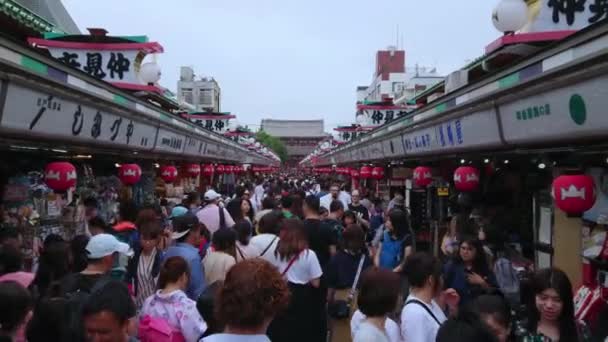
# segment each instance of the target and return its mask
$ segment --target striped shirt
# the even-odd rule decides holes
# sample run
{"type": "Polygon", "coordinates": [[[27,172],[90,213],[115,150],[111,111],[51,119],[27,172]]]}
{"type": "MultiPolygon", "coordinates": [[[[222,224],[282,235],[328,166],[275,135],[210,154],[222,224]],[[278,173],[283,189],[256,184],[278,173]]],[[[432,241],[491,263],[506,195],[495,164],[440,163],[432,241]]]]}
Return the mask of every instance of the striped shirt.
{"type": "Polygon", "coordinates": [[[139,309],[142,306],[146,298],[154,294],[156,290],[156,280],[152,274],[152,270],[157,251],[156,247],[149,255],[141,254],[139,260],[137,267],[137,274],[138,288],[136,300],[136,304],[139,309]]]}

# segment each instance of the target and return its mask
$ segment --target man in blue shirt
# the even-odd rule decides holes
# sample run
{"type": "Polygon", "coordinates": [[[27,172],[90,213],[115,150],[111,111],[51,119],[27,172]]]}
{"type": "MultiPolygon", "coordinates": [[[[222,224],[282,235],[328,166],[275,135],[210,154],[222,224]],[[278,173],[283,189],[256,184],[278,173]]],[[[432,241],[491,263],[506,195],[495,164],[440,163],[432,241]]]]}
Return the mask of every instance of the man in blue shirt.
{"type": "Polygon", "coordinates": [[[186,213],[173,219],[173,228],[172,239],[175,240],[175,244],[168,248],[163,258],[165,260],[170,257],[177,256],[183,257],[190,267],[190,277],[188,286],[186,292],[189,298],[196,301],[206,286],[205,281],[203,268],[198,248],[200,244],[201,234],[201,226],[196,216],[190,213],[186,213]]]}

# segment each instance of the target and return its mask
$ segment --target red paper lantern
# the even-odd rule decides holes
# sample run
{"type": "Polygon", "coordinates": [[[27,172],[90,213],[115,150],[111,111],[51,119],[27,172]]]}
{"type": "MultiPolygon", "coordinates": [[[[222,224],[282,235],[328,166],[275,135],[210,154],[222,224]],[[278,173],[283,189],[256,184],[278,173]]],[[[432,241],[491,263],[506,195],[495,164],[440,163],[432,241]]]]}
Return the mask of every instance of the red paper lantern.
{"type": "Polygon", "coordinates": [[[351,177],[356,179],[360,178],[360,174],[359,170],[355,169],[351,169],[350,171],[350,175],[351,177]]]}
{"type": "Polygon", "coordinates": [[[360,178],[365,179],[370,178],[372,173],[372,168],[369,166],[362,166],[360,170],[360,178]]]}
{"type": "Polygon", "coordinates": [[[202,172],[205,177],[211,177],[214,173],[214,167],[212,164],[208,164],[204,166],[202,172]]]}
{"type": "Polygon", "coordinates": [[[225,173],[227,174],[231,174],[235,173],[234,170],[235,167],[232,165],[226,165],[225,168],[225,173]]]}
{"type": "Polygon", "coordinates": [[[160,175],[161,179],[167,183],[172,183],[177,179],[178,173],[177,168],[173,166],[162,166],[160,170],[160,175]]]}
{"type": "Polygon", "coordinates": [[[433,182],[432,169],[429,167],[423,166],[419,166],[414,169],[413,176],[414,184],[419,187],[425,187],[432,183],[433,182]]]}
{"type": "Polygon", "coordinates": [[[243,167],[239,165],[235,165],[233,169],[235,174],[240,174],[244,172],[243,167]]]}
{"type": "Polygon", "coordinates": [[[468,166],[464,166],[456,169],[454,173],[454,182],[455,186],[458,191],[466,192],[470,192],[475,191],[479,187],[480,179],[480,175],[479,170],[473,167],[468,166]]]}
{"type": "Polygon", "coordinates": [[[119,170],[119,177],[124,185],[132,185],[136,184],[140,180],[142,172],[140,167],[136,164],[122,164],[119,170]]]}
{"type": "Polygon", "coordinates": [[[216,171],[218,174],[222,174],[225,173],[226,169],[224,165],[218,165],[217,164],[216,171]]]}
{"type": "Polygon", "coordinates": [[[186,166],[186,171],[187,173],[191,178],[195,178],[199,176],[201,172],[201,166],[198,164],[190,164],[186,166]]]}
{"type": "Polygon", "coordinates": [[[375,167],[372,169],[371,178],[378,180],[383,179],[385,174],[384,168],[380,167],[375,167]]]}
{"type": "Polygon", "coordinates": [[[76,185],[77,177],[76,170],[75,166],[68,162],[52,162],[47,165],[45,169],[45,182],[49,188],[55,191],[65,191],[75,186],[76,185]]]}
{"type": "Polygon", "coordinates": [[[575,215],[579,215],[592,208],[595,203],[596,197],[595,187],[593,178],[590,176],[582,174],[576,175],[563,175],[556,178],[553,182],[552,189],[552,193],[557,207],[568,214],[575,215]]]}

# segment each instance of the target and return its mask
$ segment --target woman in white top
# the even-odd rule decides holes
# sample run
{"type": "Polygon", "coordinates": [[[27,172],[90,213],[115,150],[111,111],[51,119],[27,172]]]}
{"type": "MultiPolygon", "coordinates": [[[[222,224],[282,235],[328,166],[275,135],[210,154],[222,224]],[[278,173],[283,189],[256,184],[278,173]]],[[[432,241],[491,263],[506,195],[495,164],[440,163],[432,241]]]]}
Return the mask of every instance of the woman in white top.
{"type": "Polygon", "coordinates": [[[276,259],[274,255],[279,241],[280,240],[279,235],[280,228],[284,217],[281,211],[275,210],[263,216],[259,222],[259,234],[255,236],[250,240],[249,244],[255,248],[259,252],[256,256],[273,263],[276,259]]]}
{"type": "Polygon", "coordinates": [[[363,272],[361,278],[360,287],[357,300],[359,309],[365,318],[353,335],[353,342],[392,342],[389,338],[385,327],[388,315],[394,311],[396,307],[401,288],[398,274],[387,269],[371,268],[363,272]]]}
{"type": "Polygon", "coordinates": [[[434,342],[438,331],[441,325],[447,319],[442,307],[444,303],[448,306],[450,313],[455,313],[457,309],[459,298],[457,293],[454,289],[449,289],[441,293],[442,282],[441,281],[442,270],[441,263],[438,259],[427,253],[419,252],[408,257],[405,267],[410,285],[410,294],[406,301],[401,314],[401,333],[405,341],[428,342],[434,342]],[[438,305],[435,299],[441,297],[442,299],[438,305]]]}
{"type": "Polygon", "coordinates": [[[259,253],[258,249],[250,243],[252,232],[252,226],[248,222],[243,221],[236,223],[233,228],[236,232],[237,237],[236,244],[236,252],[235,254],[237,262],[247,259],[257,257],[259,253]]]}
{"type": "Polygon", "coordinates": [[[296,336],[303,341],[323,341],[326,337],[326,332],[323,328],[325,309],[325,299],[319,287],[322,272],[316,253],[308,248],[308,237],[302,221],[298,219],[288,219],[283,221],[281,232],[281,238],[274,254],[275,260],[272,262],[287,281],[291,292],[291,297],[288,309],[282,314],[276,317],[269,328],[268,335],[273,341],[287,341],[296,336]]]}
{"type": "Polygon", "coordinates": [[[208,251],[202,262],[204,267],[204,274],[207,285],[210,285],[217,281],[223,281],[230,268],[236,263],[235,254],[236,232],[230,228],[223,228],[225,229],[220,229],[213,234],[212,241],[213,250],[208,251]]]}
{"type": "MultiPolygon", "coordinates": [[[[400,327],[396,322],[389,318],[386,318],[384,329],[388,338],[389,342],[402,342],[400,327]]],[[[350,322],[351,336],[355,336],[356,332],[358,331],[360,326],[367,318],[360,310],[356,310],[353,315],[350,322]]]]}

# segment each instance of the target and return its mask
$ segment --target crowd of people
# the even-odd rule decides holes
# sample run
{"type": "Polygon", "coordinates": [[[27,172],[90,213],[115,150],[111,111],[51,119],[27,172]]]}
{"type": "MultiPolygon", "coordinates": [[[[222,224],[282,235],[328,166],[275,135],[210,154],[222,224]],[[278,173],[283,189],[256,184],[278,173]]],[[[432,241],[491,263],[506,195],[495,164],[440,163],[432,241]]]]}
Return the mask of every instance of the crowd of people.
{"type": "Polygon", "coordinates": [[[345,184],[276,177],[238,186],[233,196],[223,196],[214,190],[189,194],[180,204],[159,200],[158,205],[139,209],[130,201],[121,202],[117,220],[111,225],[96,215],[95,199],[87,199],[88,233],[68,241],[53,233],[45,238],[40,257],[32,270],[24,270],[20,232],[6,228],[0,231],[0,341],[140,341],[144,342],[183,341],[284,341],[427,342],[478,341],[585,341],[588,337],[574,318],[573,291],[568,277],[558,269],[536,270],[526,284],[504,280],[510,265],[489,250],[481,235],[464,228],[454,218],[441,243],[441,257],[416,249],[416,237],[403,196],[397,194],[388,204],[375,197],[372,191],[349,190],[345,184]],[[520,288],[528,287],[513,296],[513,282],[520,288]]]}

